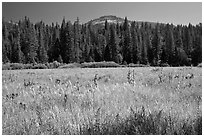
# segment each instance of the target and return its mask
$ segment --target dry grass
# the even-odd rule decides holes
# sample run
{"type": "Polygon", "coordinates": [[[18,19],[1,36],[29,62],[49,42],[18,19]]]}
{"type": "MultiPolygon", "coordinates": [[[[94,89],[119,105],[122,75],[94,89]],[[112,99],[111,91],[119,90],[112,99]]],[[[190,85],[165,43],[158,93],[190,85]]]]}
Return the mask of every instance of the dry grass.
{"type": "Polygon", "coordinates": [[[202,134],[202,73],[200,68],[147,68],[124,68],[102,69],[81,69],[42,70],[31,70],[3,71],[2,80],[2,133],[5,135],[30,134],[34,135],[43,134],[58,134],[62,135],[67,134],[88,134],[107,134],[105,135],[118,134],[122,135],[129,134],[202,134]]]}

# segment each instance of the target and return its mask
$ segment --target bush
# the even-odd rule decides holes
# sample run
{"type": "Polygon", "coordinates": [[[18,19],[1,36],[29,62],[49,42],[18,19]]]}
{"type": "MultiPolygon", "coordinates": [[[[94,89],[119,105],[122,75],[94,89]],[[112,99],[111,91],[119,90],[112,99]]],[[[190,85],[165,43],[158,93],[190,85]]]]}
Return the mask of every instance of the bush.
{"type": "Polygon", "coordinates": [[[164,67],[169,67],[171,66],[167,63],[163,63],[159,66],[164,67]]]}
{"type": "Polygon", "coordinates": [[[125,65],[120,65],[120,67],[128,67],[125,65]]]}
{"type": "Polygon", "coordinates": [[[54,68],[58,68],[60,65],[60,63],[56,61],[53,62],[54,68]]]}
{"type": "Polygon", "coordinates": [[[57,68],[62,65],[63,65],[63,64],[56,61],[49,63],[45,63],[45,66],[49,69],[53,69],[57,68]]]}
{"type": "Polygon", "coordinates": [[[7,63],[2,65],[2,70],[10,70],[11,68],[10,67],[10,63],[7,63]]]}
{"type": "Polygon", "coordinates": [[[3,64],[2,66],[2,70],[10,70],[25,69],[47,69],[47,66],[44,64],[37,64],[33,66],[33,64],[28,64],[14,63],[6,63],[8,64],[3,64]]]}
{"type": "Polygon", "coordinates": [[[48,69],[50,69],[54,68],[54,67],[53,63],[47,63],[44,65],[46,65],[48,69]]]}
{"type": "Polygon", "coordinates": [[[202,67],[202,63],[201,63],[196,66],[198,67],[202,67]]]}
{"type": "Polygon", "coordinates": [[[24,69],[32,69],[33,65],[34,64],[24,64],[24,69]]]}
{"type": "Polygon", "coordinates": [[[129,65],[128,63],[128,67],[149,67],[149,65],[139,64],[130,63],[129,65]]]}
{"type": "Polygon", "coordinates": [[[12,63],[11,62],[10,67],[12,70],[20,69],[24,69],[24,64],[16,63],[12,63]]]}
{"type": "Polygon", "coordinates": [[[31,67],[33,68],[30,69],[47,69],[47,66],[44,64],[37,64],[31,67]]]}
{"type": "Polygon", "coordinates": [[[71,63],[69,64],[63,65],[58,67],[59,69],[72,68],[80,68],[81,66],[81,64],[77,63],[71,63]]]}
{"type": "Polygon", "coordinates": [[[120,65],[116,63],[111,61],[112,62],[92,62],[86,63],[86,62],[81,64],[82,66],[80,67],[85,68],[100,68],[115,67],[120,67],[120,65]]]}

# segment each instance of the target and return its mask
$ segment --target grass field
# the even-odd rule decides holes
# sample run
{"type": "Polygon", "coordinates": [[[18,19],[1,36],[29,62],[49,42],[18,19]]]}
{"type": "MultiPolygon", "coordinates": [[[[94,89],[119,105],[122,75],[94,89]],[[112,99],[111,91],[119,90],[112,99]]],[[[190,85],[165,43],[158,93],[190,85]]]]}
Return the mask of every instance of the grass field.
{"type": "Polygon", "coordinates": [[[33,134],[31,135],[46,134],[58,134],[62,135],[67,134],[77,135],[82,134],[90,135],[91,134],[97,135],[104,134],[109,135],[144,134],[198,134],[202,134],[202,68],[191,67],[165,68],[144,67],[140,68],[85,68],[65,69],[21,70],[2,70],[2,133],[5,135],[33,134]]]}

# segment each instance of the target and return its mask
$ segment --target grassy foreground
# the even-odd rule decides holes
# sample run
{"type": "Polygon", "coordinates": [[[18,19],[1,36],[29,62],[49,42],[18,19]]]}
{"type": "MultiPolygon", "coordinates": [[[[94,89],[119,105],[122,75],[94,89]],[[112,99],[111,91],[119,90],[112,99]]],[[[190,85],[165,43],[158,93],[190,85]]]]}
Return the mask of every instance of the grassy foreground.
{"type": "Polygon", "coordinates": [[[42,70],[2,70],[2,133],[5,135],[20,135],[25,134],[29,135],[48,134],[58,134],[62,135],[67,134],[77,135],[82,134],[88,135],[92,134],[97,135],[109,135],[144,134],[194,134],[192,135],[202,134],[202,68],[196,68],[187,67],[179,68],[155,68],[150,67],[146,68],[98,68],[96,69],[86,68],[42,70]]]}

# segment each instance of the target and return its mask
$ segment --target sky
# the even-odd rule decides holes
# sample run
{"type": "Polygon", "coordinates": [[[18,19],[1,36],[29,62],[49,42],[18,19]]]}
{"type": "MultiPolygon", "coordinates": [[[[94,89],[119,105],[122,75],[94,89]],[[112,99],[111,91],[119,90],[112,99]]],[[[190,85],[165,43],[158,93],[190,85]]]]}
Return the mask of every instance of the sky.
{"type": "Polygon", "coordinates": [[[194,25],[202,22],[202,2],[174,2],[170,3],[166,2],[161,3],[157,2],[143,2],[145,3],[139,2],[111,2],[113,3],[107,2],[79,2],[75,3],[71,2],[43,2],[45,3],[39,2],[34,3],[32,2],[25,2],[27,3],[19,2],[2,2],[2,16],[6,20],[18,21],[22,19],[26,16],[34,23],[41,21],[41,20],[47,24],[56,23],[57,21],[60,25],[64,16],[67,21],[74,22],[79,16],[80,23],[85,23],[93,19],[106,15],[113,15],[124,18],[127,16],[128,20],[135,21],[144,21],[166,23],[181,24],[186,25],[190,23],[194,25]]]}

